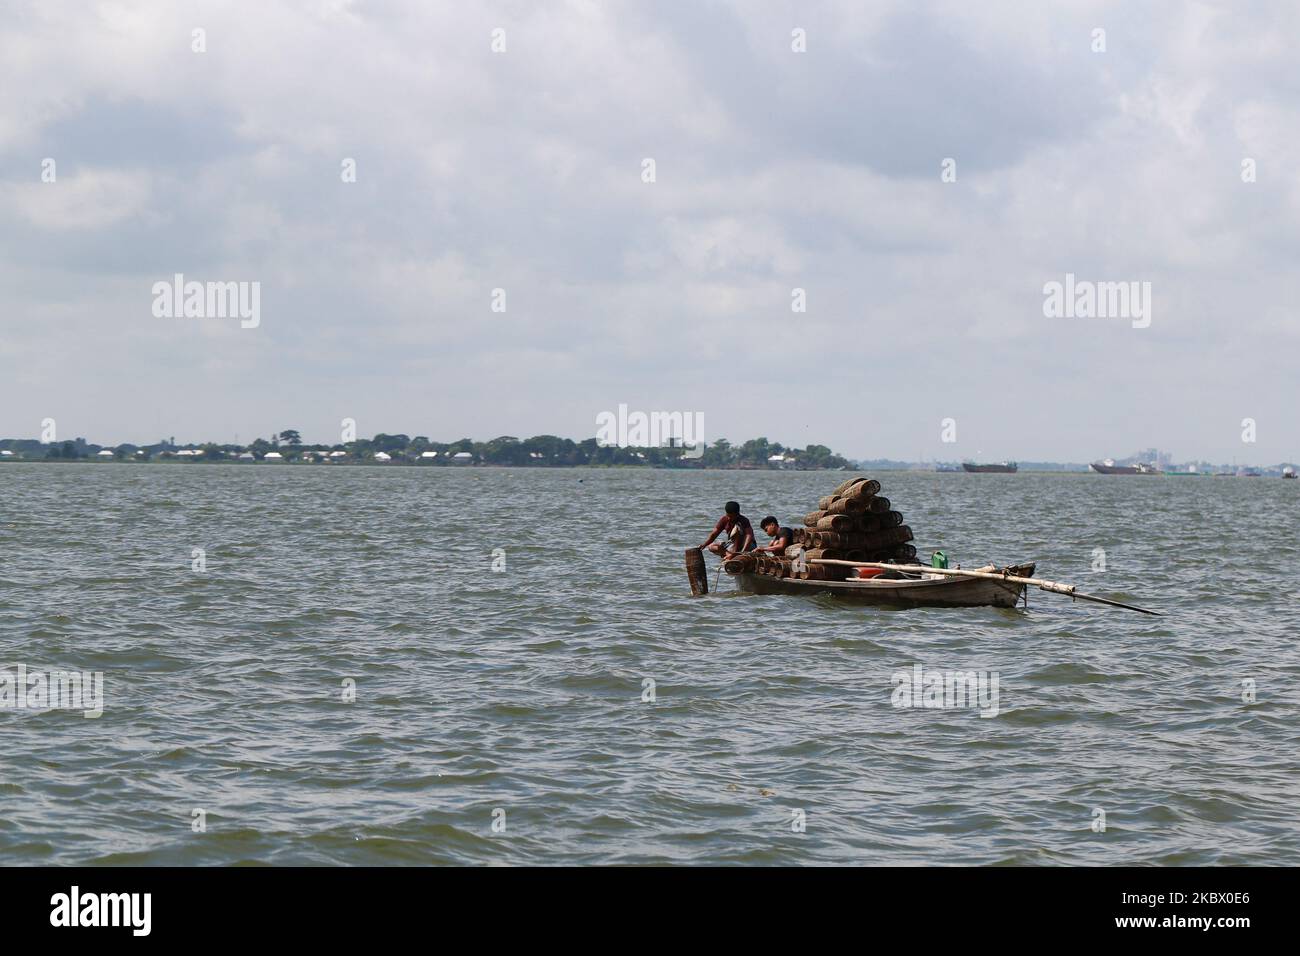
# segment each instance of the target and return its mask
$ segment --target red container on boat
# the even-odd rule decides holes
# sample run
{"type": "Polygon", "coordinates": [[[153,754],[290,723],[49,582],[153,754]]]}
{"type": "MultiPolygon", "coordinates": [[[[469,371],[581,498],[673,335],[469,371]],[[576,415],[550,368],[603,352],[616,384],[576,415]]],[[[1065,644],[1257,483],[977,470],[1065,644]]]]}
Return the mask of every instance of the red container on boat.
{"type": "Polygon", "coordinates": [[[872,578],[883,573],[883,569],[877,568],[871,568],[861,567],[856,569],[855,568],[856,575],[859,579],[872,578]]]}

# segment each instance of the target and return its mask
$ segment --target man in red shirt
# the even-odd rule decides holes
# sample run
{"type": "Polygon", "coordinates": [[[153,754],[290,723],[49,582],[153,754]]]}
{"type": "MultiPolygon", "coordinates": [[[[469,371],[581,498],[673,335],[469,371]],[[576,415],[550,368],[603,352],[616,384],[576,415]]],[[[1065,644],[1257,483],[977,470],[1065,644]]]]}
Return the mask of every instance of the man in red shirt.
{"type": "Polygon", "coordinates": [[[723,557],[733,554],[752,550],[756,545],[753,529],[749,520],[740,513],[740,505],[734,501],[728,501],[725,505],[725,513],[701,547],[723,557]],[[725,534],[726,539],[715,542],[715,538],[725,534]]]}

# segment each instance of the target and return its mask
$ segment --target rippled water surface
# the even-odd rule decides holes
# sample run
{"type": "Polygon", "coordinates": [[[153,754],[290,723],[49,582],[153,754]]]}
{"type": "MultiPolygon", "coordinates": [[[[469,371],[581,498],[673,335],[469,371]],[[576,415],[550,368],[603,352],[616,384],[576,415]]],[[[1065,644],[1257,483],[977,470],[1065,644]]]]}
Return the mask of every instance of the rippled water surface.
{"type": "Polygon", "coordinates": [[[98,720],[67,711],[0,709],[0,857],[7,863],[203,864],[650,863],[1300,864],[1300,735],[1296,518],[1300,483],[1269,479],[879,473],[884,491],[906,515],[922,554],[940,546],[964,566],[1035,559],[1040,575],[1167,612],[1157,619],[1031,591],[1028,609],[879,610],[812,598],[739,596],[725,576],[715,596],[690,598],[682,549],[703,539],[726,498],[737,497],[753,520],[770,511],[794,523],[843,477],[832,474],[271,466],[6,464],[0,467],[0,665],[104,672],[106,707],[98,720]],[[891,675],[913,666],[998,672],[1001,712],[893,708],[891,675]],[[206,572],[192,571],[193,548],[205,549],[206,572]],[[1095,548],[1105,549],[1107,571],[1092,573],[1095,548]]]}

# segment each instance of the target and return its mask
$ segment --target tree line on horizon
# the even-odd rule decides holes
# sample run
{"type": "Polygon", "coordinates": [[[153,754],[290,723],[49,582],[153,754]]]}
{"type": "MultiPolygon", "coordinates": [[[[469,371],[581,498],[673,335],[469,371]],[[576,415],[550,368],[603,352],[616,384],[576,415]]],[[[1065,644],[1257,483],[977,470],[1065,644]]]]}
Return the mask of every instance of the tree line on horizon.
{"type": "Polygon", "coordinates": [[[850,462],[824,445],[811,444],[804,448],[794,448],[760,437],[735,445],[723,438],[706,444],[700,457],[686,458],[682,446],[625,447],[601,446],[594,437],[579,441],[552,435],[539,435],[524,439],[504,435],[482,443],[466,437],[452,442],[435,442],[424,436],[379,433],[372,438],[334,444],[305,444],[298,430],[287,429],[269,438],[259,438],[247,445],[213,442],[178,445],[172,438],[150,445],[99,446],[80,438],[47,444],[36,440],[11,439],[0,441],[0,449],[8,449],[25,459],[70,460],[93,458],[107,448],[117,460],[170,457],[180,450],[200,452],[196,457],[207,461],[234,460],[246,452],[261,460],[268,452],[277,452],[286,461],[300,460],[315,453],[345,452],[349,460],[373,460],[381,451],[394,461],[444,463],[463,451],[469,453],[472,463],[511,466],[546,466],[559,467],[637,465],[712,468],[770,468],[831,469],[848,467],[850,462]],[[436,459],[422,459],[424,452],[438,452],[436,459]]]}

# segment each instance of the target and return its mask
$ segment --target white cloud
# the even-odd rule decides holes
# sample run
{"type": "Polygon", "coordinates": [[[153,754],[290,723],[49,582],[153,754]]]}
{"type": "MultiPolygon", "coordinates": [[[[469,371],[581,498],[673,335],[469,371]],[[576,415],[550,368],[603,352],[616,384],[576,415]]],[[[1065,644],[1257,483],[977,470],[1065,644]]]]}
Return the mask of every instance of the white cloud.
{"type": "Polygon", "coordinates": [[[16,211],[29,227],[39,230],[99,230],[137,214],[145,209],[150,195],[151,181],[146,172],[83,169],[72,175],[57,175],[57,165],[55,182],[41,182],[39,168],[34,168],[31,182],[0,184],[0,203],[16,211]]]}

